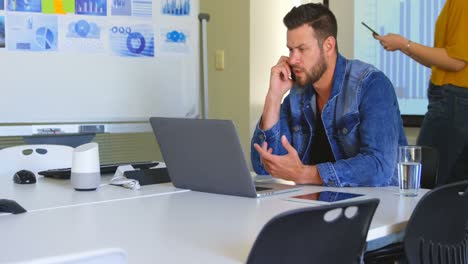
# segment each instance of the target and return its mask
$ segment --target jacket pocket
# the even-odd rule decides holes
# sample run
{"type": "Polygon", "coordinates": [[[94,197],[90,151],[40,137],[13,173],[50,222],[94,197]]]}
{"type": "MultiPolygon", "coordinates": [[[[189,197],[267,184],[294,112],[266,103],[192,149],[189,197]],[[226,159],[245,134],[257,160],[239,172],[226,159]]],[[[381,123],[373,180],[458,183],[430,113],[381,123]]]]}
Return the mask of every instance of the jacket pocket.
{"type": "Polygon", "coordinates": [[[348,157],[356,156],[359,151],[360,142],[359,141],[359,123],[360,125],[359,113],[351,113],[344,116],[337,122],[336,129],[336,137],[339,143],[340,147],[346,155],[348,157]]]}

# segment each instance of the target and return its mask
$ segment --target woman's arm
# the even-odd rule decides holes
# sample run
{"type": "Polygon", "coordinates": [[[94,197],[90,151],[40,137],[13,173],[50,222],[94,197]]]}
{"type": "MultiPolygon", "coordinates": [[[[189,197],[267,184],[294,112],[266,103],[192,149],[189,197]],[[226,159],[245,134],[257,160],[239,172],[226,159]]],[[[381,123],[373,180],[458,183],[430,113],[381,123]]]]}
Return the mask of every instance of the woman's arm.
{"type": "Polygon", "coordinates": [[[456,72],[462,70],[466,66],[466,62],[462,60],[450,57],[447,52],[444,48],[436,48],[423,45],[409,40],[400,35],[396,34],[389,34],[382,36],[373,36],[379,41],[386,51],[394,51],[399,50],[419,63],[427,67],[435,66],[445,71],[451,71],[456,72]]]}

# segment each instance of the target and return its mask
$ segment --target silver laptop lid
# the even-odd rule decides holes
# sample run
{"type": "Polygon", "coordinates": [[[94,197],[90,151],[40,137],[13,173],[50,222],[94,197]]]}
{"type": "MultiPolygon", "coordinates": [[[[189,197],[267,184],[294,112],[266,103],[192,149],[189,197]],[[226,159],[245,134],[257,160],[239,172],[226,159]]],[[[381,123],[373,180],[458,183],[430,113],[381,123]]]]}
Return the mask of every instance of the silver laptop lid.
{"type": "Polygon", "coordinates": [[[175,187],[197,191],[248,197],[258,197],[255,188],[233,122],[229,120],[217,120],[151,117],[150,121],[171,179],[175,187]]]}

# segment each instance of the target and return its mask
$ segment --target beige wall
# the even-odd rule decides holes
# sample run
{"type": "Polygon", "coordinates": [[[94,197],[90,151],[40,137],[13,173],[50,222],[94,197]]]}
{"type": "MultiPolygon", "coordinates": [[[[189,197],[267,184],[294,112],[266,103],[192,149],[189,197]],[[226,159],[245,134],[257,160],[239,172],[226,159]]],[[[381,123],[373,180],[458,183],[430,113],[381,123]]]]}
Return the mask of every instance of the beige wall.
{"type": "Polygon", "coordinates": [[[354,1],[348,0],[331,0],[330,3],[330,9],[335,15],[337,20],[338,28],[338,42],[339,52],[343,55],[348,58],[353,58],[354,54],[354,45],[353,41],[354,37],[354,1]]]}
{"type": "Polygon", "coordinates": [[[288,50],[286,46],[286,29],[282,22],[284,15],[291,9],[293,5],[292,1],[278,0],[255,0],[250,2],[250,15],[251,19],[250,30],[250,120],[250,133],[253,133],[257,122],[262,113],[265,97],[268,90],[269,83],[270,69],[277,62],[281,55],[288,55],[288,50]]]}
{"type": "Polygon", "coordinates": [[[235,122],[245,154],[248,154],[249,150],[250,135],[249,128],[249,80],[250,76],[249,67],[249,58],[250,54],[249,45],[249,23],[250,25],[249,12],[250,8],[248,0],[201,0],[200,5],[201,12],[210,14],[210,20],[207,24],[208,52],[209,100],[209,118],[227,119],[231,119],[235,122]],[[221,71],[215,70],[215,54],[216,50],[224,50],[225,54],[225,70],[221,71]]]}

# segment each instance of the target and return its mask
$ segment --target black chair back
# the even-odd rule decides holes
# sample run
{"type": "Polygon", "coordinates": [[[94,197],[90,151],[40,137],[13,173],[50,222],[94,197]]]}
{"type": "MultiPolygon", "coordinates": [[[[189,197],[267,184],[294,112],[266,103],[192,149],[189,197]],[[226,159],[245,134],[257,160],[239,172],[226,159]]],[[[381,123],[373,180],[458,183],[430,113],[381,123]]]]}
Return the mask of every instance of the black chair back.
{"type": "Polygon", "coordinates": [[[421,165],[422,163],[421,174],[421,180],[420,184],[421,188],[432,189],[437,186],[439,162],[439,155],[437,149],[427,146],[422,146],[421,148],[422,160],[421,165]]]}
{"type": "Polygon", "coordinates": [[[378,198],[323,206],[301,208],[283,213],[270,220],[263,228],[259,234],[249,255],[247,263],[251,264],[266,263],[270,264],[281,263],[359,263],[366,244],[366,237],[372,219],[379,202],[378,198]]]}
{"type": "Polygon", "coordinates": [[[427,193],[421,199],[415,208],[406,227],[404,243],[405,253],[409,263],[415,263],[419,264],[428,263],[434,264],[439,263],[468,263],[467,254],[468,233],[466,229],[468,221],[468,180],[438,187],[427,193]]]}

